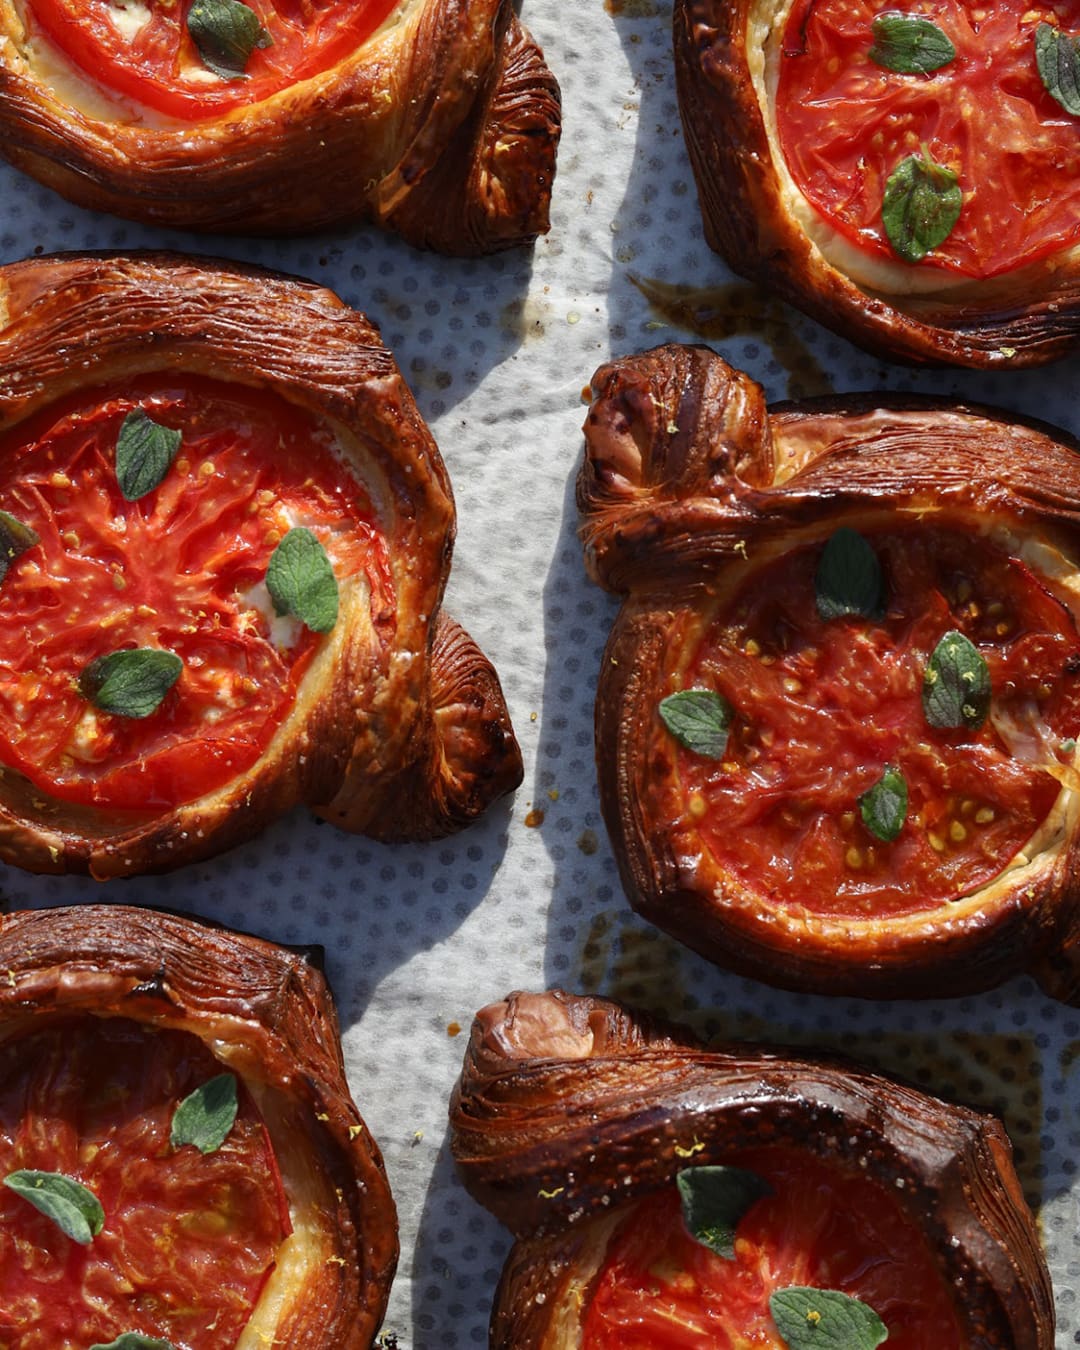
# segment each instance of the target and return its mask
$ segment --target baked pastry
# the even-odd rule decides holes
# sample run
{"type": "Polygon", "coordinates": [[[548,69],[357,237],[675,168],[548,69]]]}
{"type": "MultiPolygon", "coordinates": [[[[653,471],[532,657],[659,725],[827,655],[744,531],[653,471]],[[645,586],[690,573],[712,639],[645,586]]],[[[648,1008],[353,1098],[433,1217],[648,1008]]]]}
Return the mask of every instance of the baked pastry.
{"type": "Polygon", "coordinates": [[[381,1321],[397,1259],[397,1217],[379,1153],[348,1093],[333,1002],[323,977],[303,954],[184,918],[125,907],[82,906],[5,916],[0,925],[0,1147],[0,1342],[9,1350],[53,1350],[65,1344],[117,1346],[124,1350],[250,1350],[275,1343],[301,1350],[367,1350],[381,1321]]]}
{"type": "Polygon", "coordinates": [[[641,914],[713,960],[780,986],[875,997],[942,995],[986,988],[1026,968],[1057,998],[1077,998],[1076,946],[1080,820],[1076,751],[1080,727],[1080,460],[1075,442],[1034,424],[943,401],[855,395],[766,408],[762,388],[707,349],[670,346],[607,364],[595,375],[579,494],[587,566],[596,581],[624,597],[603,661],[596,703],[596,747],[602,809],[628,895],[641,914]]]}
{"type": "Polygon", "coordinates": [[[180,7],[162,0],[5,0],[0,7],[0,145],[7,160],[79,205],[160,226],[239,233],[297,233],[347,221],[371,221],[398,232],[415,245],[461,255],[483,254],[529,241],[546,230],[560,119],[559,88],[509,0],[334,0],[314,7],[273,0],[186,0],[180,7]]]}
{"type": "Polygon", "coordinates": [[[343,828],[390,840],[434,838],[461,827],[521,779],[521,760],[494,670],[464,632],[439,612],[454,532],[453,500],[444,466],[395,364],[369,322],[321,287],[251,269],[159,256],[93,258],[70,255],[0,268],[0,539],[6,551],[0,610],[0,858],[37,871],[87,871],[100,878],[174,867],[232,846],[299,802],[343,828]]]}
{"type": "Polygon", "coordinates": [[[513,995],[477,1014],[451,1111],[453,1155],[468,1191],[513,1231],[517,1240],[504,1267],[491,1324],[492,1350],[580,1350],[714,1344],[797,1350],[813,1345],[874,1347],[886,1338],[900,1350],[1051,1350],[1055,1318],[1049,1279],[1032,1218],[1013,1169],[1009,1139],[997,1118],[949,1104],[852,1065],[741,1045],[707,1050],[685,1029],[656,1023],[613,1001],[556,993],[513,995]]]}
{"type": "Polygon", "coordinates": [[[680,106],[709,243],[736,269],[853,341],[889,358],[999,368],[1027,367],[1059,357],[1076,341],[1080,302],[1075,145],[1080,103],[1068,72],[1080,26],[1080,7],[1005,0],[986,8],[952,0],[907,7],[836,0],[676,0],[675,9],[676,74],[680,106]]]}

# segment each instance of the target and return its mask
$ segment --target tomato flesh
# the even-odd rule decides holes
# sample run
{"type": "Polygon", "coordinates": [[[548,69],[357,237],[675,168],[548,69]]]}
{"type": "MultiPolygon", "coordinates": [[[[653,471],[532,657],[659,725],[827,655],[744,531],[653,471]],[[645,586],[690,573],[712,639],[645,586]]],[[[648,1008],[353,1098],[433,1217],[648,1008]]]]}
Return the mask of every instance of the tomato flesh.
{"type": "Polygon", "coordinates": [[[277,396],[193,378],[145,377],[119,389],[102,390],[50,408],[0,441],[0,507],[37,532],[41,541],[15,560],[0,585],[0,764],[17,771],[50,796],[111,809],[166,810],[214,790],[254,764],[292,704],[298,683],[322,639],[294,621],[276,621],[263,583],[271,553],[292,524],[308,526],[325,547],[338,581],[366,577],[377,632],[393,620],[388,552],[363,489],[335,455],[330,431],[277,396]],[[78,691],[79,674],[96,658],[124,648],[163,648],[181,656],[184,671],[157,711],[143,719],[97,711],[78,691]],[[136,408],[184,435],[179,452],[160,486],[134,502],[124,500],[116,480],[115,447],[122,421],[136,408]]]}
{"type": "Polygon", "coordinates": [[[106,1215],[102,1231],[87,1247],[70,1240],[54,1222],[6,1187],[0,1187],[0,1344],[7,1350],[56,1350],[59,1346],[107,1344],[128,1330],[169,1341],[180,1350],[232,1350],[248,1320],[291,1227],[279,1171],[264,1123],[248,1091],[238,1082],[238,1117],[221,1147],[206,1156],[190,1144],[173,1151],[170,1142],[172,1117],[178,1102],[224,1069],[201,1040],[185,1032],[154,1029],[121,1018],[57,1022],[0,1043],[0,1177],[22,1168],[62,1173],[96,1194],[106,1215]]]}
{"type": "Polygon", "coordinates": [[[889,604],[882,620],[846,618],[823,622],[817,614],[814,578],[822,546],[797,549],[760,570],[711,619],[679,680],[684,687],[716,689],[736,710],[724,756],[715,761],[681,748],[677,756],[684,812],[713,856],[749,889],[780,905],[824,916],[869,917],[917,912],[975,890],[998,874],[1041,824],[1058,795],[1059,781],[1048,771],[1069,757],[1061,745],[1080,731],[1080,641],[1072,615],[1023,565],[981,538],[934,527],[867,533],[884,573],[889,604]],[[991,713],[979,729],[937,730],[928,724],[921,701],[927,661],[942,636],[953,628],[967,635],[988,663],[993,694],[991,713]],[[863,822],[857,801],[891,765],[900,769],[908,786],[907,816],[899,836],[890,844],[874,836],[863,822]]]}
{"type": "Polygon", "coordinates": [[[80,70],[111,91],[167,115],[179,118],[206,118],[266,99],[290,85],[320,74],[349,55],[377,30],[400,0],[244,0],[273,42],[253,49],[240,78],[226,80],[208,70],[186,27],[192,0],[80,0],[28,0],[29,18],[80,70]]]}
{"type": "Polygon", "coordinates": [[[877,0],[796,0],[783,33],[776,110],[782,152],[798,188],[828,222],[873,257],[898,261],[882,225],[882,200],[887,180],[902,160],[926,147],[935,161],[956,171],[964,198],[959,220],[946,240],[917,265],[981,279],[1012,270],[1080,241],[1080,124],[1044,89],[1035,61],[1035,31],[1045,21],[1072,34],[1080,33],[1080,3],[1029,4],[1016,0],[929,0],[914,7],[892,7],[877,0]],[[950,38],[958,53],[953,61],[930,74],[904,74],[885,69],[870,59],[873,17],[896,8],[930,19],[950,38]]]}
{"type": "Polygon", "coordinates": [[[763,1176],[773,1190],[749,1209],[736,1228],[735,1259],[727,1261],[691,1237],[683,1222],[675,1186],[637,1202],[609,1241],[605,1260],[591,1290],[583,1324],[583,1350],[783,1350],[784,1346],[769,1312],[769,1297],[775,1290],[795,1285],[838,1290],[871,1306],[889,1329],[889,1350],[958,1350],[963,1345],[954,1305],[922,1233],[883,1186],[793,1148],[746,1150],[725,1161],[763,1176]]]}

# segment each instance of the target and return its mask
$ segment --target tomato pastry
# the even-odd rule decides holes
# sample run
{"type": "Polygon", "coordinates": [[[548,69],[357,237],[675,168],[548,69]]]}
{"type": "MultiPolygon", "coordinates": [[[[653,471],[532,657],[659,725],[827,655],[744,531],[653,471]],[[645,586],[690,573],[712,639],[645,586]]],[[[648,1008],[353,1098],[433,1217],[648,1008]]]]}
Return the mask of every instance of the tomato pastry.
{"type": "Polygon", "coordinates": [[[595,375],[579,491],[587,563],[596,581],[625,598],[604,657],[597,698],[596,743],[602,807],[629,898],[644,916],[719,963],[785,987],[877,997],[941,995],[985,988],[1028,969],[1058,998],[1080,997],[1075,951],[1079,919],[1073,874],[1080,858],[1080,632],[1080,459],[1075,445],[1036,425],[945,402],[860,396],[765,407],[762,388],[707,349],[669,346],[607,365],[595,375]]]}
{"type": "Polygon", "coordinates": [[[857,1066],[741,1046],[707,1049],[686,1029],[656,1023],[610,1000],[555,993],[515,995],[478,1013],[451,1108],[452,1152],[468,1191],[515,1233],[491,1321],[491,1350],[664,1350],[707,1346],[772,1350],[871,1350],[887,1340],[889,1350],[1050,1350],[1055,1340],[1050,1278],[1013,1166],[1009,1138],[996,1118],[938,1100],[857,1066]]]}
{"type": "Polygon", "coordinates": [[[262,1350],[274,1344],[296,1350],[367,1350],[381,1322],[397,1258],[396,1214],[379,1153],[348,1093],[333,1001],[324,978],[304,954],[184,918],[124,907],[82,906],[5,916],[0,925],[0,1209],[0,1346],[12,1350],[262,1350]]]}
{"type": "Polygon", "coordinates": [[[375,221],[419,246],[468,256],[523,244],[546,230],[560,121],[559,86],[507,0],[273,0],[7,0],[0,7],[0,147],[8,160],[77,204],[160,226],[238,233],[296,233],[348,221],[375,221]]]}
{"type": "Polygon", "coordinates": [[[1006,368],[1034,365],[1062,355],[1076,340],[1080,267],[1080,4],[933,0],[911,6],[844,0],[676,0],[675,15],[676,70],[680,105],[709,243],[735,268],[854,341],[892,359],[1006,368]]]}
{"type": "Polygon", "coordinates": [[[300,802],[342,827],[386,839],[431,839],[466,825],[521,778],[521,760],[494,670],[466,634],[440,612],[455,524],[445,467],[393,361],[370,324],[325,289],[256,271],[154,255],[131,259],[69,256],[0,268],[0,858],[39,871],[87,871],[101,878],[174,867],[230,846],[300,802]]]}

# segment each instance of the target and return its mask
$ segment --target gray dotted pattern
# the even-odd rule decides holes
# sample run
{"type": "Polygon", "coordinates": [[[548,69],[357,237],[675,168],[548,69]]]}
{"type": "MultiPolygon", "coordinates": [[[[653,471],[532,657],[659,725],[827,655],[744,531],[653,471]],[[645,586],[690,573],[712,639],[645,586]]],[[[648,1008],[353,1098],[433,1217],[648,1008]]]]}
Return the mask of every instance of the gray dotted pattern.
{"type": "MultiPolygon", "coordinates": [[[[699,336],[664,322],[635,282],[729,289],[735,280],[705,246],[677,111],[670,57],[670,4],[660,0],[592,0],[569,8],[552,0],[525,0],[524,14],[562,82],[566,118],[550,235],[531,249],[476,262],[437,259],[368,229],[287,241],[191,237],[82,212],[11,170],[0,167],[0,260],[62,249],[163,247],[248,260],[321,280],[378,321],[439,441],[456,489],[460,526],[448,601],[499,668],[527,765],[524,787],[466,834],[434,844],[392,848],[344,835],[300,810],[228,856],[168,876],[110,884],[0,872],[0,899],[10,907],[104,900],[187,909],[283,942],[324,942],[339,1003],[351,1088],[385,1155],[401,1218],[402,1257],[386,1326],[403,1350],[484,1346],[491,1298],[510,1239],[457,1185],[446,1142],[446,1106],[474,1009],[512,989],[554,986],[609,993],[690,1021],[708,1035],[797,1040],[864,1055],[934,1089],[1002,1112],[1013,1134],[1025,1188],[1040,1212],[1055,1277],[1062,1347],[1079,1343],[1076,1164],[1080,1156],[1079,1015],[1049,1002],[1024,978],[981,998],[910,1005],[791,996],[718,971],[639,921],[626,906],[599,815],[592,755],[592,692],[615,604],[584,578],[572,486],[581,450],[582,388],[599,362],[667,340],[699,336]]],[[[1066,365],[1012,377],[889,368],[789,310],[775,318],[732,320],[709,334],[716,347],[763,382],[772,399],[814,391],[888,388],[992,402],[1080,430],[1066,365]]]]}

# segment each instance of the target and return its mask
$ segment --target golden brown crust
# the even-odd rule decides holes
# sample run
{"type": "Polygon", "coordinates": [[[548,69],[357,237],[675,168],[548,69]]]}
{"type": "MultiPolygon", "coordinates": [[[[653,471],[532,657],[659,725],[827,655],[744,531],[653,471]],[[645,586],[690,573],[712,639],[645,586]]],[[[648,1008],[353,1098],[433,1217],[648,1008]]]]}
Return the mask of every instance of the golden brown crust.
{"type": "Polygon", "coordinates": [[[298,803],[306,803],[345,828],[394,837],[431,838],[462,826],[521,780],[521,760],[494,671],[466,637],[448,644],[439,606],[450,562],[455,514],[445,467],[396,365],[371,324],[324,288],[252,269],[156,254],[132,258],[69,255],[15,264],[0,271],[0,427],[6,430],[65,394],[143,372],[175,370],[272,390],[328,423],[373,503],[389,547],[396,613],[384,636],[374,635],[363,588],[342,588],[341,615],[302,678],[293,709],[253,767],[218,791],[169,812],[110,812],[49,799],[12,771],[0,780],[0,858],[37,871],[87,871],[100,878],[171,868],[231,847],[298,803]],[[407,802],[415,817],[390,823],[387,814],[407,802]]]}
{"type": "Polygon", "coordinates": [[[347,221],[370,221],[396,231],[418,246],[469,257],[519,245],[546,231],[560,120],[559,87],[508,0],[402,0],[400,21],[388,24],[335,66],[256,104],[203,120],[173,124],[143,118],[129,105],[108,118],[76,107],[27,53],[25,30],[10,0],[0,3],[0,143],[9,161],[80,205],[160,226],[233,233],[300,233],[347,221]]]}
{"type": "Polygon", "coordinates": [[[118,1017],[195,1034],[262,1096],[288,1103],[268,1120],[277,1154],[295,1150],[326,1183],[321,1223],[328,1254],[306,1270],[303,1283],[291,1291],[277,1327],[281,1342],[301,1350],[367,1350],[382,1319],[398,1255],[396,1214],[379,1151],[351,1099],[344,1072],[336,1013],[325,979],[303,956],[259,939],[208,926],[194,920],[127,907],[82,906],[77,908],[18,913],[0,919],[0,1035],[29,1019],[36,1023],[55,1016],[118,1017]]]}
{"type": "Polygon", "coordinates": [[[778,150],[763,117],[762,100],[768,98],[759,64],[764,35],[783,8],[780,0],[676,0],[674,15],[676,78],[682,119],[701,204],[707,241],[736,271],[760,283],[847,338],[893,360],[1018,370],[1063,356],[1080,337],[1080,262],[1073,254],[1061,253],[990,282],[975,282],[910,296],[862,284],[829,262],[794,215],[790,193],[777,164],[778,150]]]}
{"type": "Polygon", "coordinates": [[[668,1185],[690,1156],[696,1165],[722,1161],[742,1146],[793,1145],[838,1166],[849,1166],[886,1185],[927,1240],[947,1285],[956,1290],[957,1312],[971,1350],[1050,1350],[1054,1324],[1050,1283],[1033,1222],[1013,1173],[1009,1140],[996,1118],[948,1104],[852,1065],[736,1046],[706,1050],[686,1029],[658,1026],[613,1001],[557,993],[515,995],[478,1013],[451,1108],[452,1150],[468,1190],[519,1236],[502,1280],[492,1321],[492,1350],[567,1350],[580,1344],[580,1295],[603,1253],[613,1196],[629,1201],[668,1185]]]}
{"type": "Polygon", "coordinates": [[[1077,929],[1080,922],[1080,797],[1064,784],[1052,813],[1020,862],[977,891],[905,917],[805,919],[743,882],[714,858],[684,807],[672,739],[653,734],[673,655],[691,648],[707,607],[787,549],[826,537],[841,524],[864,526],[931,513],[938,523],[994,537],[1007,552],[1022,559],[1075,616],[1080,612],[1080,461],[1075,446],[1034,423],[999,420],[987,411],[929,400],[853,398],[765,408],[761,388],[706,349],[670,346],[610,364],[597,372],[578,489],[587,563],[595,579],[625,598],[607,647],[597,695],[596,744],[602,806],[630,903],[644,916],[713,960],[781,986],[874,996],[929,996],[987,988],[1022,970],[1034,970],[1049,993],[1070,1000],[1077,996],[1077,929]]]}

